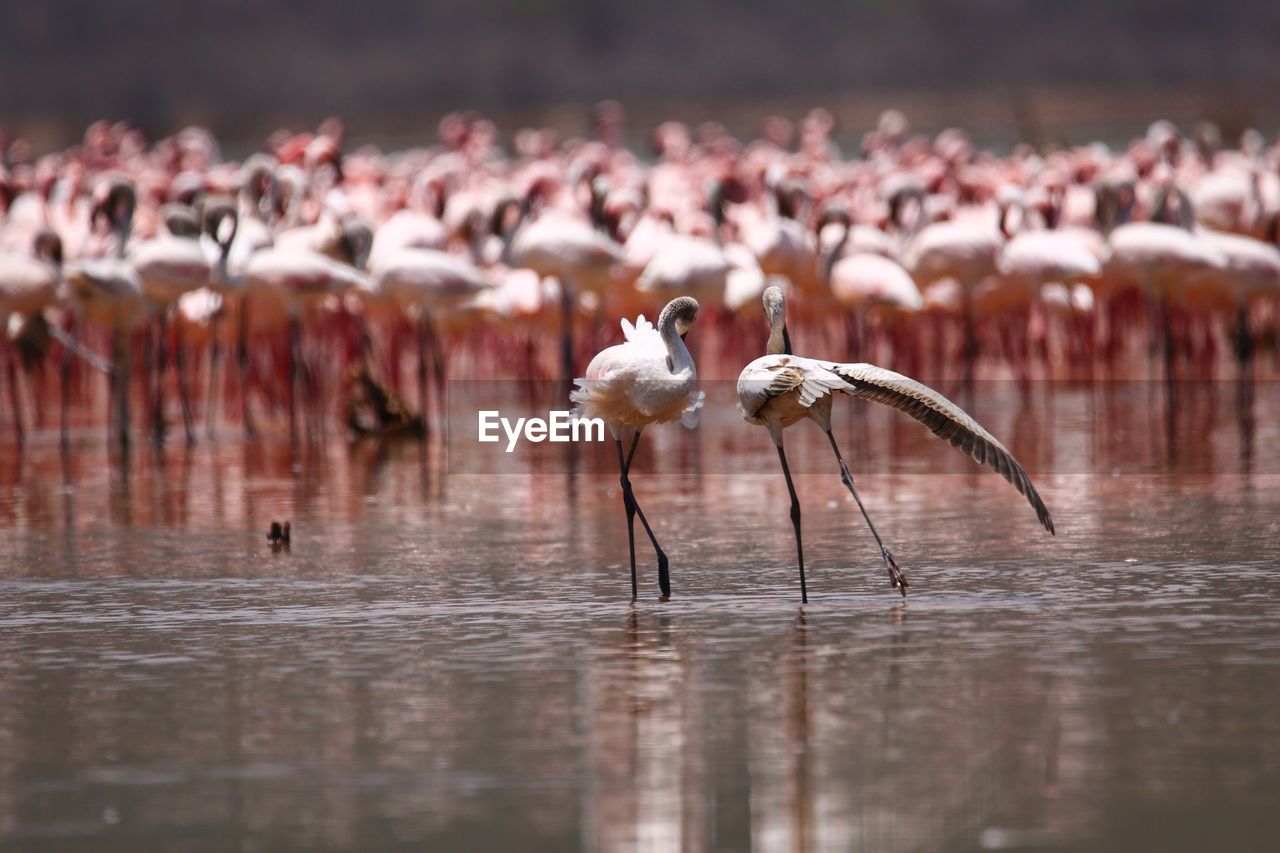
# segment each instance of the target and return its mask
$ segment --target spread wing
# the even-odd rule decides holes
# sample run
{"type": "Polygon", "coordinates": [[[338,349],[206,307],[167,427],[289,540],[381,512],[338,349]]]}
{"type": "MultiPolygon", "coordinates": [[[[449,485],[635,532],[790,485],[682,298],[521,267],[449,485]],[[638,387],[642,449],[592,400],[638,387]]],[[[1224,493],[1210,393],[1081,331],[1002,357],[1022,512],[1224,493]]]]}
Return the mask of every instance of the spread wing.
{"type": "Polygon", "coordinates": [[[1027,474],[1008,450],[969,415],[938,392],[925,385],[900,374],[869,364],[842,364],[823,362],[824,366],[845,381],[849,387],[840,389],[855,396],[890,406],[909,415],[924,424],[936,435],[948,441],[952,446],[998,473],[1024,495],[1036,513],[1038,520],[1051,533],[1055,532],[1051,516],[1027,474]]]}

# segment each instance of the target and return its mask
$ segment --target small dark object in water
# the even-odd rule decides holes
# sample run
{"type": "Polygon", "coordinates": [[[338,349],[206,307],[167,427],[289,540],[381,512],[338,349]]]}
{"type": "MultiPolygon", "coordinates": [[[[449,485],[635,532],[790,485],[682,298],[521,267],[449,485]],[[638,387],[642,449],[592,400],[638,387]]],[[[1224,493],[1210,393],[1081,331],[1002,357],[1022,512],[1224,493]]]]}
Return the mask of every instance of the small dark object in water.
{"type": "Polygon", "coordinates": [[[290,522],[285,521],[282,526],[280,522],[273,521],[270,526],[267,536],[267,540],[274,551],[289,550],[290,546],[290,535],[291,533],[290,522]]]}

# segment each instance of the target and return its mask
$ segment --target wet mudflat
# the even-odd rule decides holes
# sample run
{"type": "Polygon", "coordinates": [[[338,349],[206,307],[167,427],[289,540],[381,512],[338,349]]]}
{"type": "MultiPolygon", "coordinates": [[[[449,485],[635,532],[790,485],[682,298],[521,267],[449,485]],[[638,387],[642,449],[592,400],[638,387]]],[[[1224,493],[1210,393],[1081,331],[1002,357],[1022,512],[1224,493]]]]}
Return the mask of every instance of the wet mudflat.
{"type": "Polygon", "coordinates": [[[630,604],[622,505],[610,446],[584,448],[576,463],[516,460],[500,474],[458,458],[453,441],[348,444],[338,439],[295,455],[286,442],[246,445],[233,439],[119,459],[87,432],[63,454],[54,435],[0,451],[0,845],[5,849],[479,849],[572,850],[1273,849],[1280,834],[1280,473],[1275,389],[1265,386],[1242,412],[1230,390],[1188,392],[1176,412],[1159,415],[1079,388],[977,413],[1029,468],[1054,514],[1059,536],[1046,536],[1016,492],[890,411],[836,418],[868,508],[913,582],[906,605],[891,590],[870,537],[816,437],[793,431],[813,603],[800,608],[785,488],[766,435],[731,418],[708,418],[695,434],[669,427],[647,435],[633,474],[636,492],[672,558],[673,600],[659,603],[651,553],[641,539],[641,600],[630,604]],[[292,520],[292,550],[273,554],[264,538],[271,519],[292,520]]]}

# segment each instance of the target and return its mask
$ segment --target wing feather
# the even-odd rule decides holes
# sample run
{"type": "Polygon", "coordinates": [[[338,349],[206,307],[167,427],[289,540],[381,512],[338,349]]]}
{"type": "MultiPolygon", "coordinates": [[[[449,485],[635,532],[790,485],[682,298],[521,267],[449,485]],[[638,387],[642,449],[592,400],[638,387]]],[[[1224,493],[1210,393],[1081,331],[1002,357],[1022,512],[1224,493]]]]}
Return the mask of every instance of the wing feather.
{"type": "Polygon", "coordinates": [[[799,403],[807,408],[834,391],[854,392],[847,381],[821,364],[812,360],[793,356],[778,355],[762,357],[746,367],[739,378],[738,387],[740,407],[745,417],[754,418],[771,400],[794,392],[799,403]]]}
{"type": "Polygon", "coordinates": [[[849,387],[840,389],[855,396],[889,406],[910,415],[952,446],[998,473],[1026,497],[1044,528],[1053,534],[1054,526],[1049,512],[1027,474],[1006,447],[965,412],[941,394],[925,385],[900,374],[868,364],[848,364],[824,363],[830,371],[845,380],[849,387]]]}

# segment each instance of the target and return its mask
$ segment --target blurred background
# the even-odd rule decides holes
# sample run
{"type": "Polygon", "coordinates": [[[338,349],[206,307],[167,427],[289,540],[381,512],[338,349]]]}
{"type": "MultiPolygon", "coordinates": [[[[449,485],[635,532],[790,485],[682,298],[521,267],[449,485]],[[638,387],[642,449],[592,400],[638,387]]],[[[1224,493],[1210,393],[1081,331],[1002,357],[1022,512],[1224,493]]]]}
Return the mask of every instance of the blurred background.
{"type": "Polygon", "coordinates": [[[799,115],[816,104],[832,108],[847,139],[856,139],[886,106],[900,107],[923,132],[955,123],[970,128],[978,144],[1049,143],[1127,139],[1159,116],[1183,123],[1212,119],[1229,139],[1249,124],[1270,133],[1278,123],[1280,4],[1250,0],[1063,0],[1051,3],[1026,0],[645,0],[367,0],[220,0],[214,4],[156,0],[43,0],[39,3],[3,1],[0,32],[0,126],[30,140],[38,152],[67,145],[95,118],[126,119],[156,137],[193,123],[206,125],[231,146],[255,147],[276,127],[311,126],[329,114],[346,118],[352,139],[394,147],[432,133],[441,114],[464,108],[486,113],[504,130],[535,123],[573,134],[587,127],[583,105],[606,97],[624,100],[636,135],[669,118],[720,121],[735,133],[754,132],[769,114],[799,115]]]}

